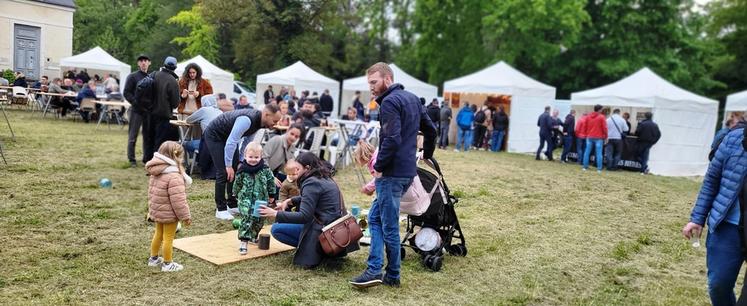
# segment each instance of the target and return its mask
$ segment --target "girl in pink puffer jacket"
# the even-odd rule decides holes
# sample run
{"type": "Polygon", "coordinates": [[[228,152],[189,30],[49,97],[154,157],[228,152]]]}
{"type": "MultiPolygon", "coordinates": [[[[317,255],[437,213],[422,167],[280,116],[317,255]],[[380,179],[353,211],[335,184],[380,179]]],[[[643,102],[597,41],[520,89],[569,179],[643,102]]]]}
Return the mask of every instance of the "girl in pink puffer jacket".
{"type": "Polygon", "coordinates": [[[152,267],[161,267],[162,272],[171,272],[183,270],[183,266],[172,261],[173,250],[172,246],[179,220],[183,222],[185,226],[189,226],[191,222],[190,210],[186,200],[186,187],[192,183],[192,179],[185,173],[183,163],[184,149],[179,143],[172,141],[166,141],[160,147],[158,152],[154,154],[153,159],[147,162],[145,167],[150,176],[148,192],[149,196],[149,214],[156,224],[156,229],[151,244],[150,257],[147,264],[152,267]],[[163,247],[163,257],[157,256],[163,247]]]}

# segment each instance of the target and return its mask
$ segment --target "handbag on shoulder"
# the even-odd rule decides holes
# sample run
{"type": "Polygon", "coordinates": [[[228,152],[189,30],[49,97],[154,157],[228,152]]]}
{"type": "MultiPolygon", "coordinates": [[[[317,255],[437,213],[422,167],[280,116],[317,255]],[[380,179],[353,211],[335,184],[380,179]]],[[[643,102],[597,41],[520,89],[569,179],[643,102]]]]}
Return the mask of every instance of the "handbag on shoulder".
{"type": "MultiPolygon", "coordinates": [[[[332,256],[338,255],[343,251],[351,244],[357,244],[363,235],[362,231],[360,227],[353,216],[347,213],[345,207],[343,197],[338,185],[338,190],[340,197],[340,204],[342,216],[331,223],[323,227],[319,237],[319,241],[325,254],[332,256]]],[[[317,223],[323,224],[317,219],[317,223]]]]}

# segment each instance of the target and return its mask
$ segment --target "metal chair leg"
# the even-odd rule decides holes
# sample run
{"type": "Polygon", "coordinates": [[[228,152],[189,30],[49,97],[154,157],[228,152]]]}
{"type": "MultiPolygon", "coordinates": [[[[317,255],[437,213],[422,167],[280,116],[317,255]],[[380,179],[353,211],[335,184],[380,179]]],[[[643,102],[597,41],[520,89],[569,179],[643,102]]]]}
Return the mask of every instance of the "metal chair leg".
{"type": "Polygon", "coordinates": [[[0,106],[0,110],[2,110],[4,116],[7,124],[10,130],[12,136],[12,140],[15,141],[15,136],[10,123],[6,112],[5,111],[4,107],[1,104],[0,106]]]}
{"type": "Polygon", "coordinates": [[[8,164],[5,158],[2,147],[2,143],[0,141],[0,155],[2,158],[5,165],[9,165],[8,164]]]}

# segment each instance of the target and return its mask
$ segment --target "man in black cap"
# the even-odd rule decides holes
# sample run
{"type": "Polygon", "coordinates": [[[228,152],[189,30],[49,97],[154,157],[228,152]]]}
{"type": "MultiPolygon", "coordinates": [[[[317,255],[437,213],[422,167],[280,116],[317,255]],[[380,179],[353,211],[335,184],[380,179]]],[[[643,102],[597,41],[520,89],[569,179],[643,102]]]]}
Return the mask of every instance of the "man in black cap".
{"type": "MultiPolygon", "coordinates": [[[[147,76],[149,67],[151,62],[149,57],[144,54],[140,54],[137,59],[138,70],[127,76],[123,93],[126,100],[134,106],[129,109],[129,123],[128,127],[129,131],[128,135],[127,156],[131,167],[135,168],[137,165],[135,157],[135,146],[143,121],[143,117],[147,111],[134,107],[135,94],[135,90],[138,82],[147,76]]],[[[147,162],[144,155],[143,157],[143,163],[147,162]]]]}
{"type": "Polygon", "coordinates": [[[152,110],[147,115],[144,121],[143,134],[145,159],[150,160],[163,142],[169,139],[172,129],[169,122],[174,110],[178,105],[180,101],[179,88],[177,81],[178,76],[173,72],[177,67],[177,62],[174,57],[168,56],[164,62],[164,66],[159,71],[155,72],[154,79],[154,85],[155,93],[152,110]]]}

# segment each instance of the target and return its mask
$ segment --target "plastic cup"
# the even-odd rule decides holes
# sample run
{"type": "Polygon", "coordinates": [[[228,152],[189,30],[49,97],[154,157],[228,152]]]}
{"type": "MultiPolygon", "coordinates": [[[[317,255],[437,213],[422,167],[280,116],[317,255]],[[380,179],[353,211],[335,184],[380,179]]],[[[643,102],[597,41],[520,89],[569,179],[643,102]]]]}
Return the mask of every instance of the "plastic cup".
{"type": "Polygon", "coordinates": [[[266,201],[260,200],[256,200],[254,204],[252,215],[254,217],[260,217],[260,213],[259,211],[261,206],[267,206],[268,203],[266,201]]]}
{"type": "Polygon", "coordinates": [[[693,248],[699,248],[700,246],[700,233],[691,232],[691,234],[690,241],[693,248]]]}
{"type": "Polygon", "coordinates": [[[351,213],[354,217],[358,218],[360,215],[360,208],[359,206],[354,204],[354,205],[351,206],[351,213]]]}

